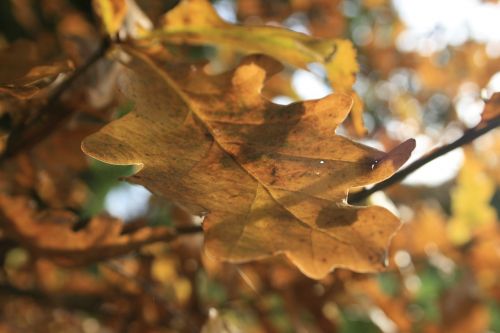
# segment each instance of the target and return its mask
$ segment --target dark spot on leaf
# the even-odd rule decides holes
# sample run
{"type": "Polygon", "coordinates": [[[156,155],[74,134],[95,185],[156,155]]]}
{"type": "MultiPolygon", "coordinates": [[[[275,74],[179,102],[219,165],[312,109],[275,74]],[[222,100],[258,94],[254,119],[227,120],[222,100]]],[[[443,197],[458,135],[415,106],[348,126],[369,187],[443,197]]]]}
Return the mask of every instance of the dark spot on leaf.
{"type": "Polygon", "coordinates": [[[326,63],[330,62],[335,54],[337,50],[337,46],[335,43],[332,48],[332,51],[325,56],[325,58],[324,58],[326,63]]]}
{"type": "Polygon", "coordinates": [[[357,211],[352,209],[349,210],[345,209],[340,209],[335,206],[329,206],[321,209],[316,220],[316,226],[323,228],[331,228],[345,226],[349,226],[357,220],[357,211]]]}

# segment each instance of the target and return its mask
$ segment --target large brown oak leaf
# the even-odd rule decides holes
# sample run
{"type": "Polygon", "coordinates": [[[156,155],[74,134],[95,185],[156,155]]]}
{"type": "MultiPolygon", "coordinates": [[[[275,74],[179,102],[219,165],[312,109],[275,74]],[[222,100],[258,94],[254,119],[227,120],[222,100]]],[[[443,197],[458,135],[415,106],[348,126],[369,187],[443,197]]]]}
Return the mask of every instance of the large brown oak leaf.
{"type": "Polygon", "coordinates": [[[204,214],[205,248],[207,254],[232,262],[243,262],[283,253],[306,275],[313,278],[322,278],[337,266],[361,272],[375,271],[383,267],[388,242],[399,226],[399,221],[393,214],[381,207],[358,207],[347,205],[346,199],[349,188],[378,182],[390,176],[407,160],[414,145],[414,140],[407,141],[388,154],[354,142],[335,133],[335,129],[348,114],[353,102],[348,95],[337,93],[321,99],[295,103],[285,106],[274,104],[261,96],[260,92],[266,78],[281,69],[281,65],[267,56],[257,55],[245,58],[234,71],[210,77],[197,67],[170,66],[156,62],[144,54],[129,49],[130,60],[126,74],[120,80],[120,88],[127,97],[135,102],[135,110],[123,117],[114,121],[84,140],[82,147],[87,154],[106,163],[142,165],[141,170],[127,180],[145,186],[153,192],[176,202],[193,214],[204,214]]]}

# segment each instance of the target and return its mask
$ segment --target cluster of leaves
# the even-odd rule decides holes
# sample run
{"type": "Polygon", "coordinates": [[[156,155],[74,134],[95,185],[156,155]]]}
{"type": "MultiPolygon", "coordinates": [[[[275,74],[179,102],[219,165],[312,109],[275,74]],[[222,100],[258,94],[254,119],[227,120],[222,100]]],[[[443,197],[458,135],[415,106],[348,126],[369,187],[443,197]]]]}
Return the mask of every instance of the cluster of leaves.
{"type": "MultiPolygon", "coordinates": [[[[357,193],[349,201],[366,199],[362,188],[389,178],[408,160],[416,142],[405,133],[391,133],[389,123],[411,123],[414,136],[458,128],[451,103],[465,80],[483,87],[500,66],[497,60],[477,62],[485,53],[483,45],[470,43],[451,51],[446,63],[416,54],[401,54],[393,44],[400,24],[386,0],[354,1],[358,13],[349,20],[341,12],[343,0],[283,1],[237,0],[238,25],[224,21],[208,0],[157,1],[94,0],[91,6],[74,0],[5,2],[1,4],[0,75],[1,156],[0,179],[0,293],[5,294],[0,302],[2,331],[65,332],[299,332],[481,332],[498,329],[500,265],[500,233],[497,221],[500,150],[497,130],[489,133],[481,143],[464,149],[464,165],[455,181],[431,188],[396,185],[388,189],[385,207],[348,204],[349,192],[357,193]],[[103,201],[120,178],[143,186],[153,193],[145,213],[126,222],[103,211],[103,201]],[[303,101],[289,84],[294,71],[321,65],[325,80],[335,92],[322,98],[303,101]],[[299,12],[313,37],[268,22],[285,22],[299,12]],[[354,32],[359,25],[369,26],[375,38],[362,40],[354,32]],[[361,143],[366,134],[388,153],[361,143]],[[363,94],[354,92],[356,77],[366,83],[363,94]],[[275,104],[273,98],[285,96],[295,101],[287,105],[275,104]],[[420,77],[420,86],[393,83],[420,77]],[[360,55],[348,37],[352,33],[360,55]],[[84,154],[116,167],[102,165],[84,154]],[[201,226],[193,216],[203,218],[201,226]]],[[[478,125],[464,133],[459,146],[499,126],[500,95],[492,95],[478,125]]],[[[377,203],[379,195],[368,198],[368,204],[377,203]]]]}

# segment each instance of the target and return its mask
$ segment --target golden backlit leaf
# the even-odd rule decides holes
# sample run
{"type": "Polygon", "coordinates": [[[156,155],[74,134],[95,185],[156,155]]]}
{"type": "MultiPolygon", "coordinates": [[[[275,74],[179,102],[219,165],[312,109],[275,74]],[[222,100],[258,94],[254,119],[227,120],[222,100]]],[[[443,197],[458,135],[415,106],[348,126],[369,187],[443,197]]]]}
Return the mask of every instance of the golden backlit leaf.
{"type": "Polygon", "coordinates": [[[493,181],[485,172],[484,167],[478,159],[474,155],[474,151],[466,150],[465,161],[458,177],[457,187],[452,192],[452,217],[447,226],[448,235],[451,241],[456,244],[462,244],[470,240],[473,235],[475,230],[482,226],[495,223],[496,219],[496,213],[494,208],[490,205],[490,201],[495,191],[495,185],[493,181]]]}
{"type": "Polygon", "coordinates": [[[121,27],[127,13],[127,4],[125,0],[93,0],[92,3],[94,9],[101,19],[105,30],[110,36],[114,36],[118,32],[121,27]]]}
{"type": "MultiPolygon", "coordinates": [[[[222,45],[248,53],[255,52],[267,54],[283,61],[299,67],[306,68],[308,64],[316,62],[324,64],[327,69],[330,64],[335,64],[338,49],[342,51],[342,56],[356,55],[349,41],[343,41],[335,39],[320,39],[286,29],[269,26],[247,26],[228,23],[222,20],[208,1],[202,0],[184,0],[164,16],[161,29],[153,31],[144,37],[156,37],[170,42],[198,44],[211,44],[222,45]]],[[[357,65],[349,74],[350,78],[354,78],[357,70],[357,65]]],[[[333,73],[338,75],[344,70],[336,68],[333,73]]]]}
{"type": "Polygon", "coordinates": [[[277,27],[267,26],[254,26],[231,24],[222,20],[210,3],[206,0],[183,0],[173,9],[164,16],[161,29],[152,32],[145,36],[160,38],[170,42],[200,44],[202,45],[213,44],[239,50],[246,53],[260,53],[268,55],[295,66],[307,69],[307,65],[313,63],[320,63],[325,67],[326,73],[332,87],[338,92],[353,94],[354,103],[352,116],[354,128],[358,136],[366,133],[362,119],[363,104],[360,98],[353,92],[352,87],[356,80],[356,75],[359,71],[359,65],[356,58],[356,51],[350,40],[342,39],[320,39],[297,32],[277,27]]]}
{"type": "Polygon", "coordinates": [[[123,223],[116,219],[105,216],[97,216],[91,219],[83,229],[76,231],[72,229],[78,220],[77,216],[68,211],[58,210],[49,210],[38,213],[31,201],[22,196],[12,197],[0,194],[0,210],[3,222],[2,227],[5,233],[38,255],[48,256],[59,263],[70,265],[87,263],[128,253],[146,244],[168,239],[174,236],[172,229],[159,227],[155,228],[144,227],[129,233],[123,233],[123,223]]]}
{"type": "Polygon", "coordinates": [[[353,105],[351,113],[351,119],[355,134],[359,136],[362,136],[366,134],[367,130],[364,125],[363,115],[364,105],[363,101],[361,99],[356,92],[351,92],[351,96],[353,99],[353,105]]]}
{"type": "Polygon", "coordinates": [[[359,70],[359,66],[356,59],[356,51],[352,43],[348,40],[337,39],[335,42],[335,51],[331,58],[326,61],[325,64],[327,71],[328,77],[332,83],[332,87],[338,91],[345,92],[350,91],[356,80],[356,74],[359,70]]]}
{"type": "Polygon", "coordinates": [[[344,267],[361,272],[374,271],[384,266],[386,248],[390,239],[399,226],[398,219],[382,207],[354,207],[345,203],[349,188],[378,182],[392,175],[408,158],[414,146],[414,140],[407,141],[389,153],[384,153],[335,134],[335,129],[348,114],[353,102],[349,96],[337,93],[318,100],[294,103],[287,106],[273,104],[260,94],[265,79],[282,67],[274,60],[262,55],[248,57],[233,71],[216,76],[208,76],[195,67],[166,67],[135,51],[128,50],[131,60],[128,65],[130,69],[120,82],[121,89],[127,97],[135,102],[135,110],[110,124],[83,141],[83,150],[91,156],[107,163],[141,165],[142,169],[128,180],[145,186],[152,191],[178,203],[193,214],[205,214],[205,250],[209,255],[233,262],[243,262],[283,253],[305,274],[314,278],[322,278],[335,267],[344,267]]]}

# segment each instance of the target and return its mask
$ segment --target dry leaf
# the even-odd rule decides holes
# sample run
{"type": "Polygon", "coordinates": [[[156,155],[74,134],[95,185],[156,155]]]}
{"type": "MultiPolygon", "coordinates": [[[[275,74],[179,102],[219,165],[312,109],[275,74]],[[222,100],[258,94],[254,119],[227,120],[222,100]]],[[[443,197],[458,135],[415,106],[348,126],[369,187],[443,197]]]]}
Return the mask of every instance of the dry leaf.
{"type": "Polygon", "coordinates": [[[127,13],[127,4],[125,0],[93,0],[92,4],[95,11],[100,17],[102,21],[105,30],[110,36],[114,36],[118,32],[122,25],[124,20],[127,13]]]}
{"type": "Polygon", "coordinates": [[[0,208],[4,222],[2,226],[7,235],[18,241],[23,245],[38,255],[48,256],[59,263],[70,265],[87,263],[128,253],[139,248],[143,245],[172,238],[174,234],[171,228],[154,228],[144,227],[129,233],[123,233],[123,223],[116,219],[105,216],[94,217],[82,230],[74,231],[73,228],[78,218],[70,211],[52,210],[38,212],[29,200],[22,196],[12,197],[0,194],[0,208]]]}
{"type": "Polygon", "coordinates": [[[363,104],[359,98],[352,90],[359,68],[356,58],[356,51],[349,40],[339,39],[322,39],[313,37],[283,28],[268,26],[246,26],[227,23],[220,18],[210,3],[205,0],[183,0],[173,9],[164,16],[161,30],[153,31],[145,36],[163,39],[169,42],[201,44],[213,44],[239,50],[248,53],[256,52],[266,54],[298,67],[307,69],[307,65],[313,63],[320,63],[324,65],[329,79],[333,88],[338,92],[353,93],[355,102],[353,117],[354,126],[358,135],[363,135],[365,131],[363,124],[362,115],[363,104]]]}
{"type": "Polygon", "coordinates": [[[68,60],[50,60],[44,59],[39,48],[35,43],[23,40],[19,40],[6,49],[0,52],[0,63],[2,66],[0,73],[0,94],[8,94],[17,98],[22,99],[32,98],[44,88],[48,87],[60,74],[72,71],[73,67],[72,63],[68,60]]]}
{"type": "Polygon", "coordinates": [[[414,140],[409,140],[388,154],[353,142],[335,134],[335,128],[346,118],[352,103],[350,96],[334,94],[318,100],[295,103],[287,106],[273,104],[259,95],[265,78],[280,68],[275,60],[259,55],[246,58],[234,71],[210,78],[195,68],[165,70],[143,54],[129,50],[132,59],[128,65],[132,70],[121,81],[121,90],[137,105],[134,111],[108,125],[84,141],[83,148],[88,155],[108,163],[143,165],[142,170],[128,179],[177,202],[194,214],[208,214],[203,225],[206,233],[205,248],[208,254],[234,262],[242,262],[283,253],[309,277],[322,278],[335,267],[345,267],[358,271],[373,271],[383,267],[387,243],[399,226],[398,219],[382,207],[354,207],[346,204],[348,188],[377,182],[390,176],[406,161],[414,147],[414,140]]]}
{"type": "Polygon", "coordinates": [[[321,39],[286,29],[270,26],[246,26],[227,23],[221,19],[208,1],[204,0],[183,0],[163,17],[162,29],[153,31],[144,37],[151,37],[160,38],[170,42],[201,44],[211,44],[222,45],[248,53],[253,52],[266,54],[298,67],[305,68],[311,63],[320,63],[324,65],[333,88],[339,91],[350,91],[355,81],[359,66],[356,60],[356,52],[350,40],[336,39],[321,39]]]}
{"type": "Polygon", "coordinates": [[[485,106],[484,110],[482,114],[482,121],[485,122],[498,117],[500,116],[500,93],[494,93],[491,97],[485,104],[485,106]]]}

